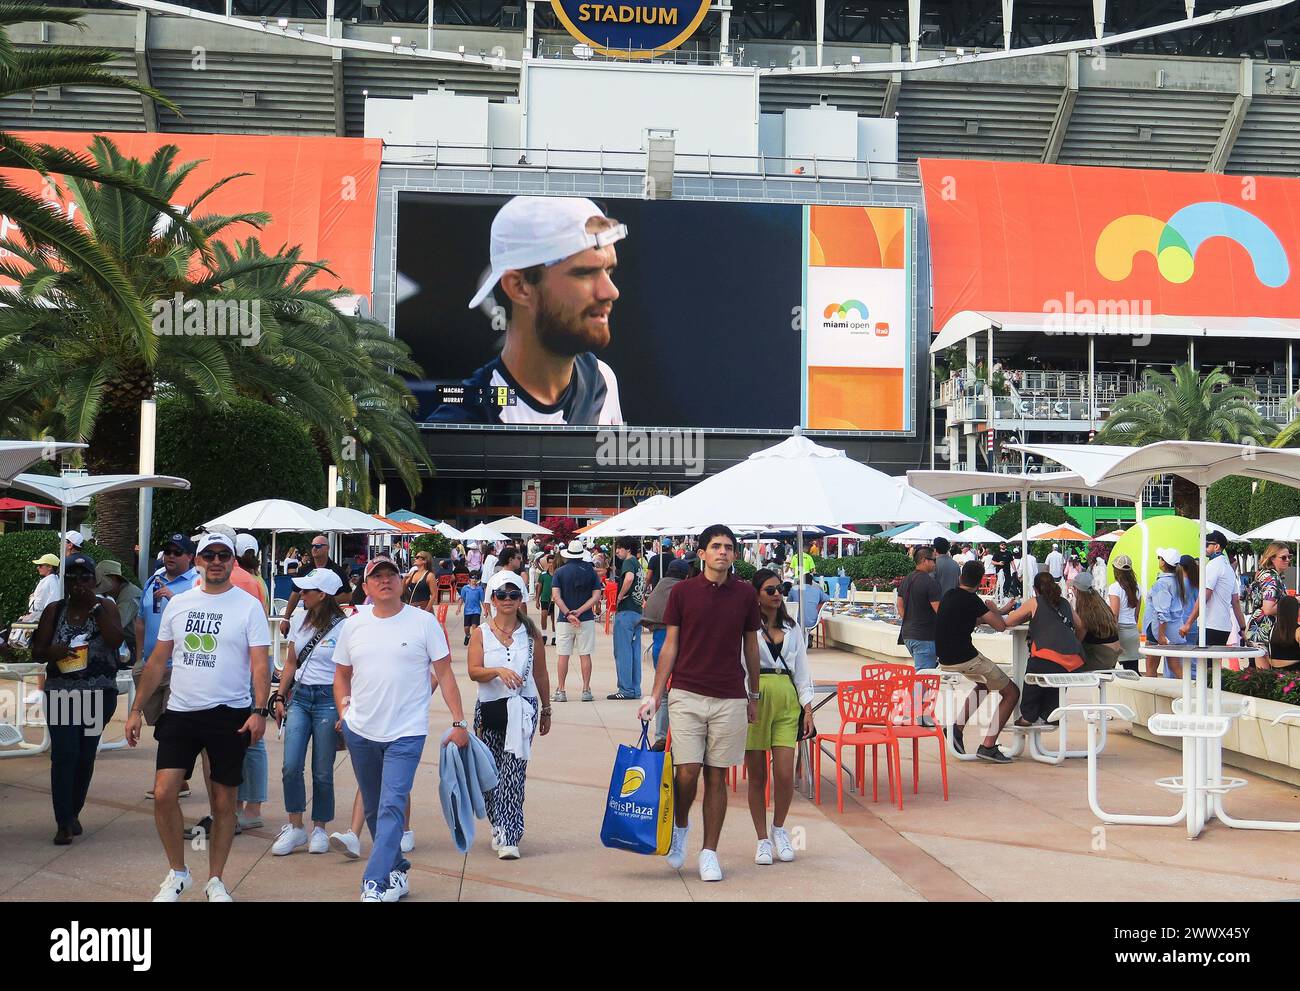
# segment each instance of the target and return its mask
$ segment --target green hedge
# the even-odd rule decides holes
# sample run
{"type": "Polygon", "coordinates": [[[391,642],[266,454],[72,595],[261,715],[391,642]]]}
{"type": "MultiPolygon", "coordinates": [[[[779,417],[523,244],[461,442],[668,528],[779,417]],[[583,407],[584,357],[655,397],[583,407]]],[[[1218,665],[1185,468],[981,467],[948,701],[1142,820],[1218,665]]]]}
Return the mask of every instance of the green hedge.
{"type": "MultiPolygon", "coordinates": [[[[1064,509],[1051,502],[1030,499],[1026,507],[1027,526],[1032,526],[1038,523],[1060,524],[1062,523],[1075,523],[1064,509]]],[[[986,521],[985,526],[994,532],[1005,535],[1011,535],[1021,532],[1020,502],[1011,502],[1002,506],[986,521]]]]}
{"type": "Polygon", "coordinates": [[[911,558],[904,552],[892,551],[887,553],[870,555],[865,558],[861,567],[861,575],[852,577],[862,579],[854,583],[860,588],[875,588],[886,589],[896,587],[898,581],[914,570],[915,566],[911,558]]]}
{"type": "MultiPolygon", "coordinates": [[[[30,562],[46,553],[61,554],[63,541],[56,530],[30,529],[0,534],[0,627],[11,623],[25,612],[28,600],[39,578],[35,566],[30,562]]],[[[121,564],[124,577],[140,586],[133,562],[123,560],[93,541],[87,541],[81,550],[98,563],[105,560],[116,560],[121,564]]]]}
{"type": "Polygon", "coordinates": [[[1223,670],[1223,689],[1234,693],[1291,704],[1300,704],[1300,673],[1292,670],[1257,669],[1247,669],[1242,671],[1223,670]]]}
{"type": "MultiPolygon", "coordinates": [[[[1252,529],[1281,518],[1300,515],[1300,490],[1275,482],[1265,482],[1259,484],[1250,503],[1249,526],[1245,529],[1252,529]]],[[[1215,522],[1231,527],[1233,525],[1215,518],[1215,522]]]]}
{"type": "Polygon", "coordinates": [[[412,560],[416,553],[428,552],[436,559],[449,557],[451,552],[451,543],[443,534],[423,534],[412,540],[411,551],[412,560]]]}
{"type": "Polygon", "coordinates": [[[755,567],[742,560],[735,561],[735,572],[738,577],[748,582],[752,582],[757,570],[755,567]]]}
{"type": "MultiPolygon", "coordinates": [[[[189,479],[192,487],[186,491],[159,489],[154,490],[152,531],[154,544],[166,533],[192,533],[204,522],[253,501],[272,498],[288,499],[317,509],[326,504],[325,469],[301,419],[275,407],[248,399],[236,399],[227,410],[202,411],[180,400],[166,397],[158,402],[157,472],[189,479]]],[[[281,533],[276,549],[289,546],[293,536],[281,533]]]]}
{"type": "Polygon", "coordinates": [[[1253,480],[1245,476],[1229,476],[1214,483],[1207,489],[1207,519],[1238,533],[1242,533],[1251,528],[1250,522],[1253,480]]]}

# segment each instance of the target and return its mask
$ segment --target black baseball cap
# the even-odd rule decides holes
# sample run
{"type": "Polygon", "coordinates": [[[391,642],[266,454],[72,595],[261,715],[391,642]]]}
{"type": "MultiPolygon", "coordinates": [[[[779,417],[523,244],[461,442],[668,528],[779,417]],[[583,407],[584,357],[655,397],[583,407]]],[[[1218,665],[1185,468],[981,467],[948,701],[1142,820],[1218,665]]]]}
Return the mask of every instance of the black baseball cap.
{"type": "Polygon", "coordinates": [[[64,568],[65,574],[70,574],[74,571],[83,571],[88,573],[93,576],[95,573],[96,563],[88,556],[82,553],[75,553],[66,557],[64,568]]]}
{"type": "Polygon", "coordinates": [[[1222,531],[1216,530],[1208,533],[1206,539],[1206,544],[1217,544],[1222,547],[1226,547],[1229,543],[1222,531]]]}
{"type": "Polygon", "coordinates": [[[165,539],[162,543],[162,550],[174,545],[187,555],[192,555],[196,552],[193,542],[182,533],[174,533],[165,539]]]}

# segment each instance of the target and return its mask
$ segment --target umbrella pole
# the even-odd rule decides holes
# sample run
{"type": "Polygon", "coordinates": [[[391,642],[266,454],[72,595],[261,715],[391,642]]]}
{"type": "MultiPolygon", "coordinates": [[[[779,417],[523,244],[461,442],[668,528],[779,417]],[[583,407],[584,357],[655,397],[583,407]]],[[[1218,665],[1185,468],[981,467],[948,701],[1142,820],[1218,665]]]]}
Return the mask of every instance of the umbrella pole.
{"type": "Polygon", "coordinates": [[[1028,545],[1027,526],[1027,510],[1028,490],[1023,490],[1021,494],[1021,508],[1020,506],[1022,549],[1021,568],[1022,600],[1029,597],[1031,593],[1027,571],[1028,545]]]}
{"type": "MultiPolygon", "coordinates": [[[[1199,647],[1206,647],[1207,628],[1205,612],[1206,594],[1206,587],[1205,576],[1207,563],[1206,558],[1207,487],[1202,484],[1199,488],[1199,531],[1200,535],[1199,558],[1198,605],[1199,647]]],[[[1208,663],[1207,659],[1201,658],[1202,665],[1208,663]]]]}
{"type": "Polygon", "coordinates": [[[797,539],[797,565],[796,569],[797,583],[797,613],[801,634],[803,631],[803,615],[804,603],[803,590],[804,586],[803,557],[804,550],[802,525],[797,525],[796,529],[797,539]]]}
{"type": "MultiPolygon", "coordinates": [[[[65,580],[65,566],[66,554],[63,547],[58,547],[59,562],[58,575],[60,594],[61,599],[66,597],[65,580]]],[[[61,513],[61,528],[59,532],[59,540],[66,542],[68,506],[60,500],[62,506],[61,513]]]]}

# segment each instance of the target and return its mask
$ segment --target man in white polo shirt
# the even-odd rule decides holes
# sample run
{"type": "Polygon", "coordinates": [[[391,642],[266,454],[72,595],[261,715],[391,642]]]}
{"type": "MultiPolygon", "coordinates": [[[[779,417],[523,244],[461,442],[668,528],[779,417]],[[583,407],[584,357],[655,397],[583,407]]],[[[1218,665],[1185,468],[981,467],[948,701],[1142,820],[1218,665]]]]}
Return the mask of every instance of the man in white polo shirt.
{"type": "MultiPolygon", "coordinates": [[[[1209,533],[1206,538],[1206,547],[1208,558],[1204,580],[1206,593],[1205,636],[1207,645],[1226,645],[1233,629],[1234,617],[1239,628],[1244,633],[1246,625],[1240,602],[1240,581],[1224,551],[1227,544],[1227,537],[1218,530],[1209,533]]],[[[1195,622],[1197,617],[1194,612],[1191,622],[1195,622]]]]}
{"type": "Polygon", "coordinates": [[[125,727],[128,744],[134,748],[140,739],[144,701],[151,697],[171,663],[170,690],[165,712],[156,724],[155,823],[171,867],[155,901],[175,901],[193,883],[185,861],[179,793],[201,752],[206,752],[211,766],[210,797],[213,821],[209,850],[209,878],[205,890],[209,901],[232,902],[221,878],[234,836],[236,795],[243,778],[244,753],[264,735],[270,677],[268,660],[269,630],[261,603],[231,583],[235,552],[233,541],[223,534],[209,533],[199,542],[197,558],[202,570],[203,585],[172,595],[162,615],[156,643],[140,679],[136,700],[125,727]]]}
{"type": "Polygon", "coordinates": [[[363,877],[361,901],[396,901],[410,891],[407,876],[410,865],[400,850],[408,798],[428,733],[429,705],[432,693],[431,666],[453,719],[451,741],[463,748],[470,742],[458,687],[451,668],[448,644],[436,617],[428,611],[402,603],[402,578],[391,559],[377,558],[369,562],[364,572],[365,589],[374,605],[353,615],[340,626],[334,654],[334,698],[364,806],[365,818],[374,843],[363,877]]]}

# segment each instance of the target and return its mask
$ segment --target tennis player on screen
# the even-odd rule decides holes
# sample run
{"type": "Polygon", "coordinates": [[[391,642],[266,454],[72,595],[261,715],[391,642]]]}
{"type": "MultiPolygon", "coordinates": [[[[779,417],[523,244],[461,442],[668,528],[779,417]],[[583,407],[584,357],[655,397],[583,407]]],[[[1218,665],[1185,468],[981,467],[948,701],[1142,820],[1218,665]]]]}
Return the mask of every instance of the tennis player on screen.
{"type": "Polygon", "coordinates": [[[625,226],[609,218],[589,198],[513,197],[498,211],[491,225],[491,271],[468,306],[475,309],[488,299],[498,282],[509,304],[509,320],[502,352],[464,381],[467,387],[509,387],[515,390],[516,404],[503,406],[492,403],[442,404],[430,415],[429,422],[616,426],[623,423],[616,376],[610,367],[595,356],[609,344],[611,310],[619,293],[611,277],[617,262],[614,244],[628,234],[625,226]]]}

